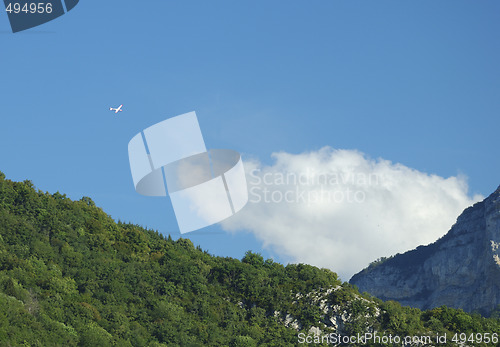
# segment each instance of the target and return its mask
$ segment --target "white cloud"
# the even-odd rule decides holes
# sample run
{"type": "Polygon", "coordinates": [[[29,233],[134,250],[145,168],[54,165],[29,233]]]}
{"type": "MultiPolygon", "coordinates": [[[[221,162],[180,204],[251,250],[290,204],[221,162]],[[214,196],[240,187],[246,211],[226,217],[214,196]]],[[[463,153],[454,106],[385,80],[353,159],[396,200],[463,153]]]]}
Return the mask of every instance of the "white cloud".
{"type": "Polygon", "coordinates": [[[249,230],[268,247],[293,262],[301,262],[331,269],[339,274],[344,281],[379,257],[387,256],[433,242],[447,232],[463,209],[480,200],[482,196],[468,197],[466,178],[461,176],[445,178],[425,173],[382,159],[374,160],[355,150],[337,150],[327,147],[318,151],[299,154],[273,153],[275,163],[269,167],[257,161],[245,161],[249,191],[249,203],[242,211],[222,223],[223,228],[230,231],[249,230]]]}

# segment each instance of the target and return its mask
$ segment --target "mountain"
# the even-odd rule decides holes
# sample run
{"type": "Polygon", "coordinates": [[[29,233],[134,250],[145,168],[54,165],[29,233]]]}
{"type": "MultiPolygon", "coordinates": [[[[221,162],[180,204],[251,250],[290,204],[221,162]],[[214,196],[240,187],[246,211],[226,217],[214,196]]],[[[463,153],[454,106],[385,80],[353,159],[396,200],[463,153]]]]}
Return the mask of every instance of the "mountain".
{"type": "Polygon", "coordinates": [[[483,201],[468,208],[461,214],[449,232],[439,240],[429,245],[376,262],[351,278],[350,283],[356,285],[361,291],[365,291],[384,300],[396,300],[402,304],[423,309],[429,309],[443,305],[462,309],[468,312],[478,312],[484,315],[491,315],[500,303],[500,186],[496,191],[483,201]]]}
{"type": "MultiPolygon", "coordinates": [[[[31,181],[15,182],[8,180],[0,171],[0,346],[228,346],[232,347],[271,346],[294,346],[309,342],[322,346],[333,345],[382,345],[376,339],[413,336],[433,338],[447,334],[449,341],[461,333],[489,334],[491,341],[499,341],[500,321],[445,307],[423,312],[392,301],[385,302],[360,292],[348,283],[342,283],[332,271],[303,264],[282,265],[249,251],[241,260],[213,256],[195,246],[187,239],[174,239],[130,223],[116,222],[87,196],[75,202],[58,192],[52,194],[35,189],[31,181]],[[345,339],[357,335],[371,334],[374,339],[354,342],[345,339]]],[[[405,341],[407,346],[420,345],[414,341],[405,341]]]]}

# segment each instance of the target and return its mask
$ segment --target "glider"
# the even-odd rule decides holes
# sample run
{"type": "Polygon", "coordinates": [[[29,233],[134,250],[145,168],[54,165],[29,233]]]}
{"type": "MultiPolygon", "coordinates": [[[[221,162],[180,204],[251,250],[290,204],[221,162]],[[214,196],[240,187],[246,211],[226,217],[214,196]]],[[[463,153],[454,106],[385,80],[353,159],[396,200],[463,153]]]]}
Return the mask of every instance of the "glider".
{"type": "Polygon", "coordinates": [[[122,109],[123,105],[120,105],[120,106],[116,108],[111,108],[110,106],[110,111],[114,111],[116,113],[123,111],[122,109]]]}

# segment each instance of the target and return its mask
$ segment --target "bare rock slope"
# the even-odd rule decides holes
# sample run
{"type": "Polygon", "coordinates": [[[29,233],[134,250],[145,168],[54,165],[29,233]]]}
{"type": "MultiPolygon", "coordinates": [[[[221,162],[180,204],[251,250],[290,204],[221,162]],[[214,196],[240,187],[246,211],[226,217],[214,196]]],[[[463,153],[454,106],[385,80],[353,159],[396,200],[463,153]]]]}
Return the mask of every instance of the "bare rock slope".
{"type": "Polygon", "coordinates": [[[455,224],[447,234],[434,243],[427,246],[420,246],[416,249],[390,258],[383,262],[370,266],[352,277],[349,283],[357,285],[361,292],[365,291],[384,300],[395,300],[402,304],[424,309],[428,309],[444,305],[470,312],[477,312],[488,316],[500,303],[500,186],[495,192],[483,201],[468,208],[460,215],[455,224]]]}

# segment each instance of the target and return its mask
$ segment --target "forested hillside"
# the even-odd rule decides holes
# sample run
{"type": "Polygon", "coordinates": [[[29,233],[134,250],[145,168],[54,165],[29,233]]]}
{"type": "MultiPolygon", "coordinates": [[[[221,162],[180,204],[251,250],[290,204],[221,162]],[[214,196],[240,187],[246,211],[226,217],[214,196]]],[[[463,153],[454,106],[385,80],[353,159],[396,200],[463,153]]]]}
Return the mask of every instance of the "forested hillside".
{"type": "Polygon", "coordinates": [[[250,252],[241,260],[213,256],[197,248],[187,239],[174,240],[136,225],[116,222],[86,197],[74,202],[61,193],[50,194],[36,190],[30,181],[11,182],[0,171],[0,346],[293,346],[298,344],[299,336],[320,336],[334,332],[348,336],[366,332],[402,336],[448,334],[450,341],[454,333],[500,333],[500,324],[496,318],[487,319],[444,307],[424,312],[359,294],[355,288],[340,281],[332,271],[302,264],[284,266],[250,252]]]}

